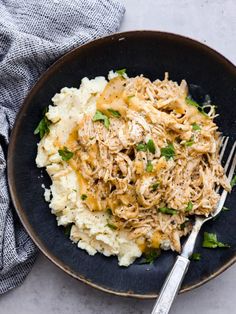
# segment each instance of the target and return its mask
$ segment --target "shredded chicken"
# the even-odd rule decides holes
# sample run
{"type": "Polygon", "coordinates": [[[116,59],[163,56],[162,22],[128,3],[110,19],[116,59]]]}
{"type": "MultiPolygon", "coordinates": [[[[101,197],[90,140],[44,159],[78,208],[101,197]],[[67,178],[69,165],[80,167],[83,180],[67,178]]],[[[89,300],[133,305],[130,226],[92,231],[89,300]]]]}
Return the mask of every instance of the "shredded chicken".
{"type": "Polygon", "coordinates": [[[215,208],[220,197],[215,191],[215,187],[220,185],[230,191],[230,186],[226,179],[224,172],[219,160],[220,135],[213,120],[215,112],[210,108],[209,114],[202,114],[197,108],[186,101],[188,90],[186,81],[182,81],[180,85],[168,79],[167,74],[163,81],[158,80],[153,82],[142,76],[131,78],[116,77],[109,82],[97,101],[97,110],[109,119],[109,125],[105,125],[103,119],[94,121],[93,116],[84,113],[84,117],[79,123],[66,144],[67,148],[75,153],[69,163],[77,172],[82,194],[87,195],[83,203],[92,211],[110,211],[111,215],[110,221],[117,230],[128,230],[131,239],[135,239],[143,251],[152,248],[159,248],[162,242],[168,240],[172,249],[177,251],[181,249],[180,238],[188,233],[191,228],[188,217],[193,214],[208,216],[215,208]]]}

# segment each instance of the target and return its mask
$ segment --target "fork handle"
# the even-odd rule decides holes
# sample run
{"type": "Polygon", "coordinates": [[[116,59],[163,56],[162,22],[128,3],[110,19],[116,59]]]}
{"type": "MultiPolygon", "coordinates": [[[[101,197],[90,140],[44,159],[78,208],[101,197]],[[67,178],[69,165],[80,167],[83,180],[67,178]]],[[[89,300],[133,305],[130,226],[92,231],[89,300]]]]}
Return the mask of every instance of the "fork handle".
{"type": "Polygon", "coordinates": [[[154,308],[152,312],[152,314],[168,314],[175,297],[177,294],[179,290],[180,286],[187,271],[190,262],[188,258],[182,256],[178,256],[175,263],[164,284],[161,290],[159,297],[156,302],[154,308]]]}

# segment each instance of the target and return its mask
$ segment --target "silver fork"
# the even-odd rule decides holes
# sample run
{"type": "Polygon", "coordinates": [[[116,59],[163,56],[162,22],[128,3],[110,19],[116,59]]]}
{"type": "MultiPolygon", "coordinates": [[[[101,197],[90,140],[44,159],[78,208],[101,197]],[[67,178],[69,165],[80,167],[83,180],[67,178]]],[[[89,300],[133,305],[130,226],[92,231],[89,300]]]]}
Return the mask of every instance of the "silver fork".
{"type": "MultiPolygon", "coordinates": [[[[195,223],[191,232],[188,238],[183,247],[182,252],[177,258],[175,263],[167,278],[164,283],[159,296],[157,300],[153,309],[152,314],[168,314],[175,297],[179,290],[184,277],[188,269],[190,261],[189,259],[193,253],[194,248],[197,237],[200,230],[203,224],[214,217],[219,214],[222,209],[226,199],[228,191],[224,190],[222,191],[218,204],[214,212],[208,217],[196,217],[195,223]]],[[[230,183],[234,174],[236,163],[236,155],[235,151],[236,145],[236,140],[232,147],[224,167],[225,174],[227,174],[228,169],[231,164],[231,166],[227,177],[230,183]]],[[[222,160],[229,138],[230,137],[222,137],[221,143],[220,160],[222,160]]],[[[219,193],[220,186],[215,190],[219,193]]]]}

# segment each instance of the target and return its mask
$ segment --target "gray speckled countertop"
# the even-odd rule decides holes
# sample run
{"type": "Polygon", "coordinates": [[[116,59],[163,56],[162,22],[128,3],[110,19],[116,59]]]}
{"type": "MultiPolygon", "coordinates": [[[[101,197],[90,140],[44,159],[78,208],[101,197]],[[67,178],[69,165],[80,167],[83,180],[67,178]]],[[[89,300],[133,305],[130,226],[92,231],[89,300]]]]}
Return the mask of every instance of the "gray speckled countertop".
{"type": "MultiPolygon", "coordinates": [[[[139,314],[150,313],[153,303],[152,299],[147,301],[117,297],[103,293],[81,283],[69,277],[40,254],[34,267],[22,286],[0,297],[0,314],[6,314],[39,314],[43,313],[50,314],[68,314],[72,313],[95,314],[139,314]]],[[[139,29],[150,29],[166,31],[182,34],[199,40],[216,49],[236,64],[236,0],[230,0],[152,0],[120,0],[125,3],[127,11],[120,31],[139,29]]],[[[236,313],[235,289],[236,269],[235,265],[214,280],[195,290],[177,297],[172,310],[171,314],[223,314],[236,313]]]]}

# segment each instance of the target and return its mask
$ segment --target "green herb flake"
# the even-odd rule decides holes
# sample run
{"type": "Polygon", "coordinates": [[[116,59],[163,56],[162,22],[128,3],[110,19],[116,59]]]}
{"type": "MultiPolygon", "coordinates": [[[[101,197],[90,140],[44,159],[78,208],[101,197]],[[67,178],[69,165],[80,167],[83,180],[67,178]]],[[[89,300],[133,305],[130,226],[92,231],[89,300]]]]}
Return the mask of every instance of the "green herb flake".
{"type": "Polygon", "coordinates": [[[64,229],[64,233],[67,237],[71,237],[70,236],[71,229],[73,224],[69,224],[65,226],[64,229]]]}
{"type": "Polygon", "coordinates": [[[201,254],[199,253],[193,253],[190,258],[192,260],[196,261],[200,261],[201,259],[201,254]]]}
{"type": "Polygon", "coordinates": [[[201,113],[207,117],[209,117],[206,112],[205,112],[203,107],[201,106],[194,100],[189,96],[187,96],[186,99],[185,98],[187,104],[195,107],[199,110],[200,114],[201,113]]]}
{"type": "Polygon", "coordinates": [[[194,123],[192,125],[192,129],[195,131],[201,130],[201,128],[198,124],[194,123]]]}
{"type": "Polygon", "coordinates": [[[236,176],[235,174],[230,183],[232,188],[235,186],[236,186],[236,176]]]}
{"type": "Polygon", "coordinates": [[[152,172],[153,170],[153,166],[151,162],[152,161],[147,161],[146,171],[148,172],[152,172]]]}
{"type": "Polygon", "coordinates": [[[104,125],[107,129],[109,129],[110,123],[110,121],[108,117],[101,112],[97,110],[92,120],[95,121],[103,121],[104,125]]]}
{"type": "Polygon", "coordinates": [[[224,206],[222,209],[222,211],[230,211],[230,209],[224,206]]]}
{"type": "Polygon", "coordinates": [[[82,194],[81,196],[81,200],[83,200],[83,201],[87,199],[87,195],[86,194],[82,194]]]}
{"type": "Polygon", "coordinates": [[[198,108],[201,106],[189,96],[187,96],[186,99],[186,103],[189,105],[196,106],[194,107],[198,108]]]}
{"type": "Polygon", "coordinates": [[[152,139],[149,139],[147,143],[147,147],[149,151],[153,154],[155,154],[156,150],[154,142],[152,139]]]}
{"type": "Polygon", "coordinates": [[[116,70],[115,72],[119,75],[124,76],[126,73],[126,68],[124,68],[122,69],[116,70]]]}
{"type": "Polygon", "coordinates": [[[217,235],[213,233],[210,233],[204,232],[204,238],[203,240],[202,247],[207,248],[218,248],[216,247],[223,248],[229,248],[230,246],[230,245],[222,243],[217,240],[217,235]]]}
{"type": "Polygon", "coordinates": [[[120,115],[119,111],[117,111],[111,108],[108,109],[108,110],[113,116],[118,118],[121,117],[121,113],[120,115]]]}
{"type": "Polygon", "coordinates": [[[129,99],[130,99],[136,96],[134,95],[130,95],[126,97],[129,99]]]}
{"type": "Polygon", "coordinates": [[[190,201],[189,201],[186,208],[185,207],[185,211],[191,211],[193,208],[193,203],[190,201]]]}
{"type": "Polygon", "coordinates": [[[71,159],[73,157],[74,153],[68,150],[67,147],[63,146],[65,147],[63,149],[59,149],[58,152],[61,157],[63,161],[67,161],[71,159]]]}
{"type": "Polygon", "coordinates": [[[158,181],[156,184],[155,182],[152,186],[151,184],[151,189],[153,192],[157,190],[160,184],[158,181]]]}
{"type": "Polygon", "coordinates": [[[51,123],[51,121],[45,116],[47,115],[45,115],[48,110],[48,108],[45,108],[44,112],[44,116],[43,117],[34,131],[35,136],[36,135],[39,134],[41,140],[44,136],[44,135],[48,134],[50,131],[49,127],[51,123]]]}
{"type": "Polygon", "coordinates": [[[189,147],[193,145],[194,143],[194,141],[192,137],[190,140],[185,142],[184,145],[187,147],[189,147]]]}
{"type": "Polygon", "coordinates": [[[140,264],[153,264],[156,259],[160,256],[161,252],[161,250],[156,249],[158,250],[153,250],[148,253],[144,254],[144,256],[139,263],[140,264]]]}
{"type": "Polygon", "coordinates": [[[110,223],[107,223],[107,225],[110,229],[114,230],[118,229],[116,228],[118,227],[110,223]]]}
{"type": "Polygon", "coordinates": [[[173,215],[177,214],[177,211],[174,209],[166,207],[162,207],[160,208],[159,209],[159,210],[161,213],[173,215]]]}
{"type": "Polygon", "coordinates": [[[139,145],[138,143],[136,147],[137,151],[142,151],[146,152],[147,150],[147,145],[144,143],[139,143],[139,145]]]}
{"type": "Polygon", "coordinates": [[[167,159],[165,160],[169,160],[169,159],[174,157],[175,153],[175,151],[174,147],[172,143],[168,144],[166,147],[162,148],[161,149],[161,156],[163,156],[167,159]]]}

